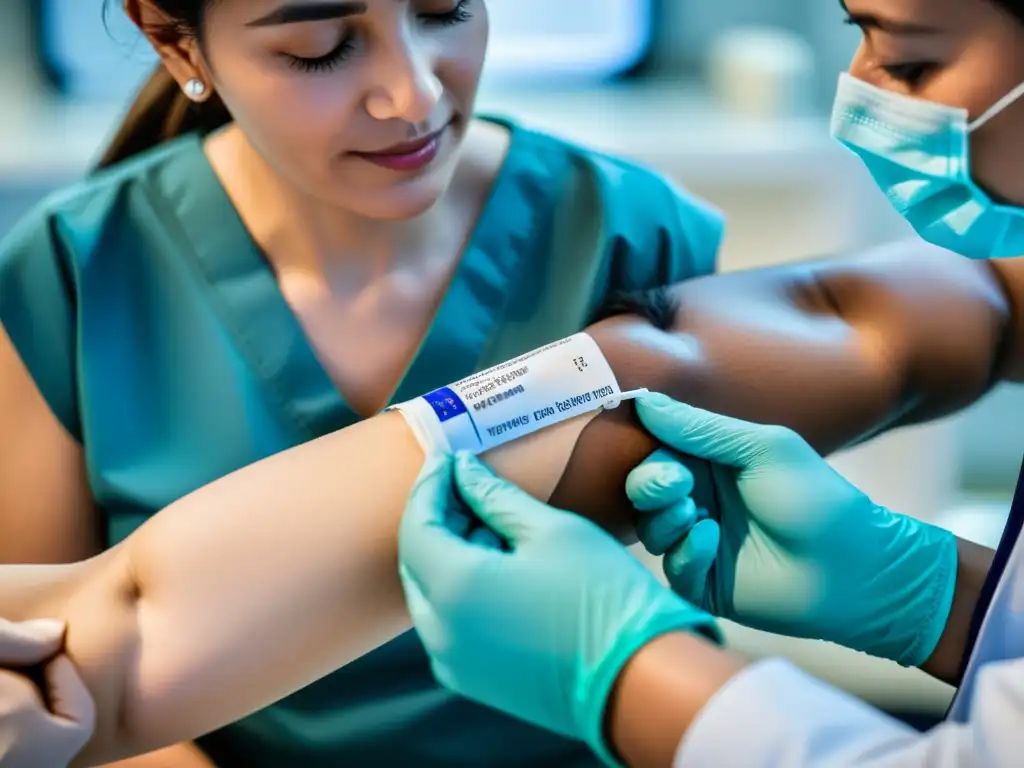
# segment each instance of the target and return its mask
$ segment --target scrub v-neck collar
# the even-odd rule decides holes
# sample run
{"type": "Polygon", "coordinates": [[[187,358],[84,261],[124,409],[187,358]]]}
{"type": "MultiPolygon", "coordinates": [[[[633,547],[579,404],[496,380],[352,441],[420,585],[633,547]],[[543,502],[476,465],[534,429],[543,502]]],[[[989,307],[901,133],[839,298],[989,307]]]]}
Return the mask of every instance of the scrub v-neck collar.
{"type": "MultiPolygon", "coordinates": [[[[250,235],[205,154],[201,137],[189,136],[181,163],[174,164],[181,171],[166,180],[166,192],[189,242],[194,260],[224,328],[285,416],[299,432],[299,441],[312,439],[360,420],[319,360],[298,319],[282,293],[270,263],[250,235]]],[[[535,219],[550,210],[554,189],[543,181],[548,172],[533,145],[543,137],[503,120],[488,118],[511,131],[508,152],[440,305],[390,402],[400,402],[475,372],[500,324],[523,262],[544,229],[535,219]]]]}

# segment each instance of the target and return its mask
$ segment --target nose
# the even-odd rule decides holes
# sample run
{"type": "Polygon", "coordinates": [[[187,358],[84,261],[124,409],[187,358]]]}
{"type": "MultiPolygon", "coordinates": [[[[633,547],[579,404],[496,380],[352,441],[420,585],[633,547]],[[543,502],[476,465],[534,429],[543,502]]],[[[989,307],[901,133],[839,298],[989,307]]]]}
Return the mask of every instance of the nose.
{"type": "Polygon", "coordinates": [[[867,80],[870,67],[870,63],[865,48],[863,41],[858,47],[854,54],[848,67],[848,73],[858,79],[867,80]]]}
{"type": "Polygon", "coordinates": [[[405,44],[392,56],[388,66],[381,73],[382,77],[371,89],[366,100],[366,108],[371,117],[380,121],[398,119],[414,124],[427,121],[433,114],[444,92],[444,87],[434,70],[434,58],[428,51],[420,50],[415,45],[405,44]]]}

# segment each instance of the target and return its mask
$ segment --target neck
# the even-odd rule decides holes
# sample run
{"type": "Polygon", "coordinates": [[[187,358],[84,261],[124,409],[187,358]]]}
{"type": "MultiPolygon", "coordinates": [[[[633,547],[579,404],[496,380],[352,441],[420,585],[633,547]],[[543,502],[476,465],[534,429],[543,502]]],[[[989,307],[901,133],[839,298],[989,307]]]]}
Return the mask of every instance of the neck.
{"type": "Polygon", "coordinates": [[[315,199],[281,177],[249,143],[241,131],[232,126],[208,141],[207,151],[230,196],[255,241],[278,272],[297,270],[322,274],[328,271],[356,269],[368,279],[406,266],[442,228],[438,226],[444,219],[445,200],[418,216],[403,220],[372,219],[315,199]]]}

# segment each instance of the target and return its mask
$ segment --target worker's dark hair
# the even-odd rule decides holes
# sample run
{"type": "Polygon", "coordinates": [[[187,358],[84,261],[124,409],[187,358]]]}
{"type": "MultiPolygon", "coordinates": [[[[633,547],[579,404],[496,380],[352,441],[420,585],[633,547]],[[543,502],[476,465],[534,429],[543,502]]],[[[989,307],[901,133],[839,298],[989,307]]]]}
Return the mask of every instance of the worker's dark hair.
{"type": "Polygon", "coordinates": [[[1024,0],[990,0],[1002,8],[1024,24],[1024,0]]]}
{"type": "MultiPolygon", "coordinates": [[[[123,121],[98,164],[99,169],[109,167],[176,137],[193,132],[208,133],[230,122],[231,116],[216,94],[201,104],[194,103],[188,99],[163,65],[159,64],[153,73],[139,90],[123,121]]],[[[167,22],[157,29],[149,28],[148,32],[162,42],[174,43],[186,38],[194,38],[202,45],[203,23],[206,12],[218,0],[149,0],[166,16],[167,22]]],[[[110,7],[121,0],[108,0],[104,12],[120,12],[119,8],[110,7]]]]}
{"type": "Polygon", "coordinates": [[[590,319],[589,325],[614,316],[633,315],[643,318],[660,330],[670,330],[673,326],[679,307],[678,300],[670,289],[665,287],[658,287],[650,290],[615,292],[609,295],[601,304],[590,319]]]}
{"type": "MultiPolygon", "coordinates": [[[[989,1],[1000,7],[1008,13],[1024,24],[1024,0],[991,0],[989,1]]],[[[839,0],[841,6],[846,10],[846,4],[845,0],[839,0]]]]}

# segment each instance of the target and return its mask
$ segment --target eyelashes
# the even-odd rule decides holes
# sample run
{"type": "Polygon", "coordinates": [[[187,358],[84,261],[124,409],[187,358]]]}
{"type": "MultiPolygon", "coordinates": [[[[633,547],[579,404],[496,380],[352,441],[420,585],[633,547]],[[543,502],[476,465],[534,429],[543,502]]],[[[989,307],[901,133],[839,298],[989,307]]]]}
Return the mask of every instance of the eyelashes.
{"type": "Polygon", "coordinates": [[[909,62],[905,63],[885,65],[881,67],[888,77],[896,81],[911,87],[917,86],[935,70],[937,65],[927,62],[909,62]]]}
{"type": "MultiPolygon", "coordinates": [[[[337,46],[323,56],[315,57],[301,57],[288,54],[284,54],[290,66],[301,72],[313,74],[324,73],[332,71],[347,60],[358,46],[352,36],[347,36],[341,40],[337,46]]],[[[449,27],[469,21],[473,15],[469,7],[471,0],[461,0],[452,10],[441,13],[427,14],[420,14],[419,19],[425,26],[442,27],[449,27]]]]}
{"type": "Polygon", "coordinates": [[[437,14],[421,14],[420,18],[425,24],[437,26],[451,26],[468,21],[472,18],[472,13],[468,8],[471,0],[462,0],[450,11],[437,14]]]}
{"type": "Polygon", "coordinates": [[[350,37],[346,37],[333,49],[323,56],[310,58],[285,54],[290,66],[304,73],[319,73],[331,71],[348,58],[355,48],[355,43],[350,37]]]}

